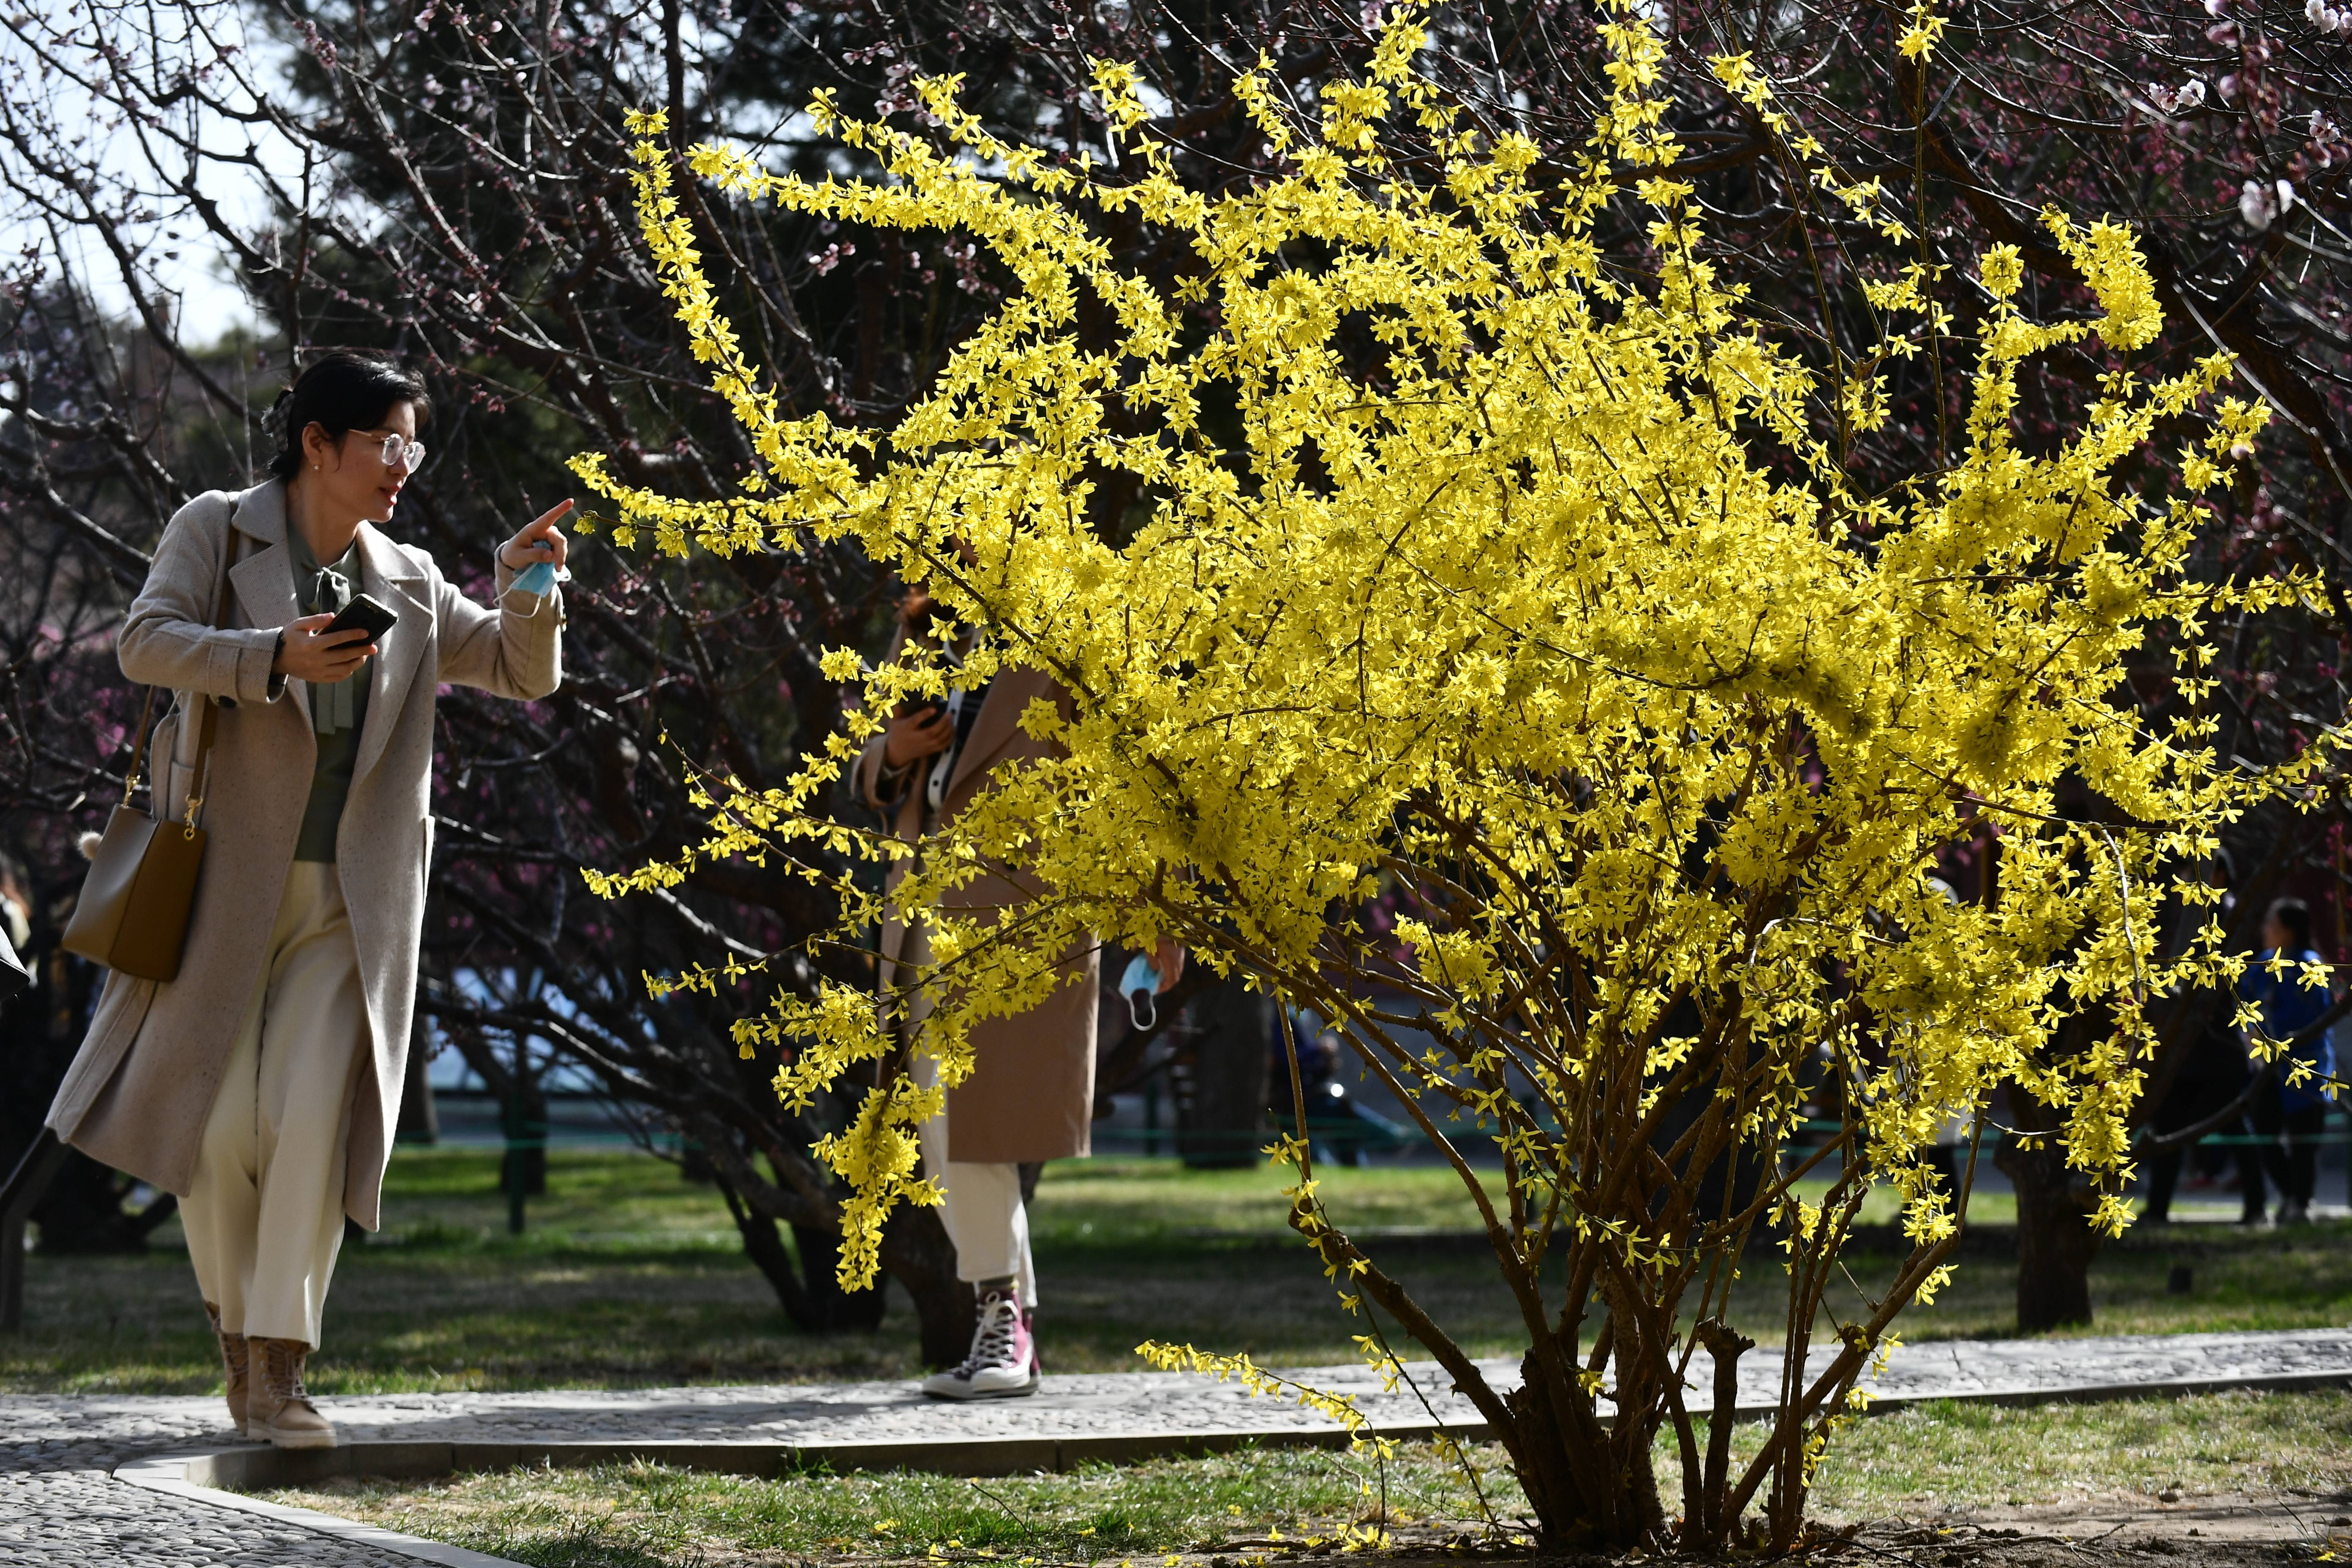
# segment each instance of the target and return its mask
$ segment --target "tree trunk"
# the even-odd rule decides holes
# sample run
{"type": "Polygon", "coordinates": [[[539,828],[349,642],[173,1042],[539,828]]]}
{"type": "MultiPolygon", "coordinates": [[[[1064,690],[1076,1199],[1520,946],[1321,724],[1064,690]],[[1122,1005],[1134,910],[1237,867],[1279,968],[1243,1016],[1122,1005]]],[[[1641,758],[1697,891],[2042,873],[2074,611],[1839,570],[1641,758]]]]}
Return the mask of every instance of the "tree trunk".
{"type": "Polygon", "coordinates": [[[740,1236],[746,1254],[770,1283],[788,1320],[802,1331],[815,1331],[819,1327],[800,1275],[784,1246],[776,1221],[752,1209],[732,1185],[721,1179],[716,1181],[740,1236]]]}
{"type": "Polygon", "coordinates": [[[1237,975],[1194,999],[1189,1005],[1199,1030],[1190,1105],[1181,1109],[1177,1146],[1186,1166],[1197,1169],[1238,1168],[1257,1163],[1259,1149],[1269,1140],[1268,1077],[1274,1024],[1272,998],[1249,991],[1237,975]]]}
{"type": "MultiPolygon", "coordinates": [[[[1623,1465],[1611,1430],[1598,1426],[1590,1412],[1561,1408],[1552,1394],[1540,1351],[1532,1347],[1523,1359],[1521,1386],[1502,1396],[1513,1420],[1506,1442],[1538,1532],[1537,1555],[1585,1554],[1598,1548],[1616,1553],[1645,1544],[1652,1521],[1663,1519],[1651,1467],[1623,1465]]],[[[1572,1342],[1559,1345],[1571,1367],[1579,1361],[1572,1342]]],[[[1616,1368],[1621,1386],[1624,1369],[1616,1368]]]]}
{"type": "Polygon", "coordinates": [[[886,1223],[881,1250],[882,1268],[907,1288],[918,1314],[921,1359],[927,1366],[946,1367],[959,1364],[969,1352],[977,1321],[977,1300],[972,1288],[957,1278],[955,1250],[937,1210],[901,1204],[886,1223]]]}
{"type": "Polygon", "coordinates": [[[509,1078],[507,1096],[502,1102],[502,1122],[509,1143],[501,1157],[500,1191],[512,1194],[519,1180],[522,1193],[532,1197],[546,1194],[548,1121],[549,1111],[544,1088],[536,1078],[519,1076],[509,1078]]]}
{"type": "Polygon", "coordinates": [[[868,1290],[851,1292],[841,1289],[836,1275],[841,1243],[838,1232],[824,1226],[793,1226],[793,1230],[803,1285],[822,1331],[876,1331],[883,1321],[887,1301],[881,1279],[868,1290]]]}
{"type": "MultiPolygon", "coordinates": [[[[2016,1135],[2004,1135],[1995,1152],[1995,1163],[2015,1187],[2018,1214],[2018,1324],[2021,1333],[2094,1321],[2087,1271],[2098,1240],[2087,1219],[2097,1205],[2087,1181],[2065,1163],[2063,1118],[2023,1089],[2013,1087],[2006,1093],[2009,1123],[2040,1147],[2023,1148],[2016,1135]]],[[[2097,1041],[2112,1037],[2116,1025],[2108,1006],[2100,1003],[2065,1018],[2053,1039],[2047,1060],[2079,1063],[2097,1041]]]]}
{"type": "Polygon", "coordinates": [[[439,1134],[437,1110],[428,1079],[428,1065],[421,1028],[415,1031],[405,1068],[404,1090],[394,1136],[395,1143],[427,1145],[437,1145],[439,1134]]]}
{"type": "Polygon", "coordinates": [[[2087,1222],[2088,1211],[2054,1134],[2038,1151],[2020,1148],[2013,1138],[2003,1138],[1995,1162],[2015,1186],[2018,1210],[2018,1260],[2017,1315],[2020,1332],[2036,1332],[2057,1327],[2093,1322],[2093,1310],[2088,1284],[2088,1269],[2097,1237],[2087,1222]]]}
{"type": "Polygon", "coordinates": [[[1695,1510],[1686,1506],[1685,1548],[1716,1551],[1736,1529],[1738,1521],[1725,1517],[1730,1474],[1731,1444],[1738,1404],[1738,1367],[1740,1357],[1756,1347],[1756,1341],[1738,1331],[1720,1317],[1699,1321],[1695,1329],[1711,1357],[1714,1377],[1706,1458],[1693,1497],[1685,1500],[1697,1505],[1695,1510]]]}
{"type": "MultiPolygon", "coordinates": [[[[728,1128],[713,1120],[689,1117],[681,1122],[683,1135],[699,1143],[742,1237],[748,1254],[773,1289],[788,1318],[805,1332],[877,1327],[883,1313],[882,1282],[865,1291],[843,1292],[835,1279],[839,1247],[836,1216],[829,1205],[763,1175],[751,1154],[728,1128]],[[792,1226],[801,1253],[796,1264],[782,1240],[782,1226],[792,1226]]],[[[879,1251],[880,1271],[904,1286],[917,1310],[924,1361],[934,1365],[955,1365],[967,1352],[978,1314],[972,1289],[957,1279],[954,1249],[936,1209],[899,1205],[886,1224],[879,1251]]]]}
{"type": "Polygon", "coordinates": [[[745,1253],[768,1280],[789,1321],[802,1332],[869,1331],[879,1327],[887,1303],[882,1282],[866,1291],[845,1292],[836,1279],[839,1235],[826,1227],[796,1224],[791,1226],[795,1247],[788,1250],[782,1240],[782,1225],[755,1208],[721,1178],[714,1177],[743,1241],[745,1253]]]}
{"type": "Polygon", "coordinates": [[[1521,1386],[1503,1396],[1513,1415],[1517,1441],[1512,1446],[1513,1468],[1537,1527],[1538,1555],[1583,1551],[1607,1542],[1600,1522],[1594,1519],[1571,1475],[1561,1426],[1542,1392],[1537,1356],[1530,1351],[1523,1363],[1521,1386]]]}

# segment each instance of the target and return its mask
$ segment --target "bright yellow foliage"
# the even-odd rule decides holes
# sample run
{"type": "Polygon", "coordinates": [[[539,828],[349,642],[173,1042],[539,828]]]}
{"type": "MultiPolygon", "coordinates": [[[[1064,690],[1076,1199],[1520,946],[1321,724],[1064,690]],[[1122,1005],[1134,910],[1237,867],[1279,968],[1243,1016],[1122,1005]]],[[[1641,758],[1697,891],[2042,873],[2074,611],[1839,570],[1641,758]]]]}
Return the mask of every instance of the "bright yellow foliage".
{"type": "MultiPolygon", "coordinates": [[[[1696,254],[1702,222],[1664,121],[1658,40],[1622,6],[1604,29],[1615,96],[1573,174],[1539,189],[1530,144],[1466,131],[1411,66],[1423,34],[1400,12],[1360,79],[1328,89],[1317,124],[1294,123],[1262,74],[1234,90],[1291,172],[1209,198],[1185,186],[1145,124],[1131,70],[1105,65],[1095,84],[1129,155],[1117,177],[996,142],[958,103],[954,78],[921,84],[949,151],[815,103],[817,123],[886,171],[877,180],[779,177],[730,149],[697,147],[692,170],[727,193],[844,224],[965,234],[987,245],[1013,285],[924,397],[885,434],[785,416],[718,310],[674,195],[659,115],[635,119],[644,233],[688,331],[761,459],[723,501],[687,501],[622,485],[595,456],[575,468],[660,550],[730,552],[848,537],[988,636],[964,678],[1015,664],[1051,670],[1076,697],[1076,718],[1026,717],[1067,759],[1019,773],[921,847],[847,829],[822,814],[843,763],[901,700],[944,690],[949,672],[920,660],[865,672],[863,713],[779,791],[712,784],[707,857],[785,855],[806,840],[915,863],[896,898],[916,910],[992,861],[1050,890],[1004,931],[938,914],[929,1034],[950,1082],[970,1071],[969,1025],[1031,1006],[1072,942],[1181,938],[1201,957],[1339,1019],[1381,1071],[1431,1087],[1510,1150],[1509,1211],[1493,1223],[1530,1258],[1563,1226],[1664,1279],[1697,1231],[1659,1232],[1610,1184],[1629,1146],[1591,1135],[1610,1117],[1656,1112],[1668,1085],[1709,1085],[1745,1142],[1776,1147],[1795,1113],[1798,1072],[1826,1052],[1923,1242],[1953,1223],[1916,1152],[2006,1081],[2065,1110],[2068,1156],[2113,1188],[2148,1041],[2142,1000],[2231,968],[2208,938],[2169,961],[2150,945],[2164,900],[2208,900],[2198,870],[2254,787],[2215,771],[2203,718],[2147,729],[2123,678],[2127,663],[2164,663],[2196,701],[2211,689],[2200,633],[2217,608],[2298,594],[2293,582],[2228,588],[2183,577],[2202,489],[2261,411],[2218,396],[2227,361],[2151,382],[2117,370],[2055,450],[2022,451],[2011,437],[2021,363],[2094,334],[2116,355],[2146,346],[2158,325],[2149,279],[2126,229],[2045,216],[2104,314],[2052,326],[2018,310],[2016,252],[1996,247],[1954,466],[1882,494],[1855,489],[1826,429],[1869,428],[1876,396],[1785,352],[1696,254]],[[1387,875],[1430,895],[1402,966],[1336,919],[1387,875]],[[1194,269],[1168,287],[1122,267],[1096,216],[1116,211],[1185,237],[1194,269]],[[2001,833],[1998,901],[1956,903],[1931,879],[1937,852],[1991,824],[2001,833]],[[1647,210],[1654,275],[1605,268],[1591,226],[1608,203],[1647,210]],[[2063,1016],[2091,1005],[2113,1010],[2113,1039],[2084,1057],[2044,1049],[2063,1016]],[[2210,429],[2172,478],[2144,466],[2159,423],[2210,429]],[[1426,177],[1383,153],[1396,116],[1450,152],[1426,177]],[[2107,805],[2105,827],[2063,821],[2059,785],[2071,773],[2107,805]],[[1145,499],[1106,533],[1093,498],[1118,473],[1145,499]],[[1085,347],[1075,325],[1088,298],[1112,325],[1107,348],[1085,347]],[[1511,1096],[1507,1064],[1537,1089],[1534,1113],[1511,1096]],[[1664,1033],[1686,999],[1700,1032],[1664,1033]],[[1392,986],[1377,1006],[1350,975],[1392,986]]],[[[937,1100],[894,1081],[823,1152],[850,1181],[843,1279],[870,1282],[882,1216],[917,1185],[913,1125],[937,1100]]],[[[741,1022],[747,1049],[793,1048],[776,1088],[799,1101],[891,1043],[870,997],[833,984],[741,1022]]],[[[1874,310],[1949,336],[1933,279],[1915,268],[1871,285],[1874,310]]],[[[1820,184],[1901,239],[1876,191],[1821,168],[1820,184]]],[[[1853,1219],[1788,1208],[1797,1247],[1853,1219]]],[[[678,866],[596,879],[607,893],[675,880],[678,866]]],[[[1730,58],[1716,74],[1760,107],[1770,89],[1730,58]]],[[[1890,323],[1882,355],[1917,349],[1890,323]]],[[[850,894],[850,929],[881,911],[850,894]]]]}

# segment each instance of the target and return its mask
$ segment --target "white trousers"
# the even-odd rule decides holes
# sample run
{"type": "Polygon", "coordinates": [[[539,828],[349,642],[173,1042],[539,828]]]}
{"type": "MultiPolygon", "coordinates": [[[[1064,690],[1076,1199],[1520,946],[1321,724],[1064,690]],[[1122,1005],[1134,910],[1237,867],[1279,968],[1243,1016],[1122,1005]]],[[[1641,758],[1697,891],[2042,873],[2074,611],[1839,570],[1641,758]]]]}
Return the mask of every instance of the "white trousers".
{"type": "Polygon", "coordinates": [[[369,1035],[358,960],[335,865],[297,861],[289,874],[262,970],[205,1125],[190,1193],[180,1206],[190,1254],[205,1300],[218,1307],[226,1331],[319,1344],[324,1300],[343,1236],[346,1163],[353,1080],[369,1035]]]}
{"type": "MultiPolygon", "coordinates": [[[[957,1254],[958,1279],[970,1282],[1009,1277],[1014,1279],[1022,1304],[1033,1308],[1036,1300],[1036,1279],[1017,1163],[950,1163],[948,1120],[945,1106],[918,1127],[924,1168],[942,1190],[941,1217],[957,1254]]],[[[919,1087],[929,1089],[940,1082],[938,1059],[921,1051],[911,1051],[910,1073],[919,1087]]],[[[919,966],[929,963],[927,930],[919,921],[909,928],[903,950],[908,963],[919,966]]],[[[918,994],[908,1009],[909,1037],[929,1011],[929,1003],[918,994]]]]}

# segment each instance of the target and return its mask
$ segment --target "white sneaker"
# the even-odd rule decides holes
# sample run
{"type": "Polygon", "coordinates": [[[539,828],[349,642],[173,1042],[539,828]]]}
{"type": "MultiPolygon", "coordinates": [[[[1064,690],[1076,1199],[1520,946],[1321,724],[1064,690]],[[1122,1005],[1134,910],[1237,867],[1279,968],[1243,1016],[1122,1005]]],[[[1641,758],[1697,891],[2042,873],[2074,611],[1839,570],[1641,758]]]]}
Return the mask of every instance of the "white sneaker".
{"type": "Polygon", "coordinates": [[[920,1385],[925,1394],[941,1398],[968,1399],[1013,1397],[1034,1394],[1039,1385],[1039,1369],[1030,1324],[1014,1291],[990,1292],[982,1299],[979,1321],[970,1353],[961,1365],[932,1374],[920,1385]]]}
{"type": "Polygon", "coordinates": [[[2282,1207],[2278,1220],[2279,1225],[2301,1225],[2309,1223],[2310,1217],[2307,1205],[2300,1201],[2290,1201],[2282,1207]]]}

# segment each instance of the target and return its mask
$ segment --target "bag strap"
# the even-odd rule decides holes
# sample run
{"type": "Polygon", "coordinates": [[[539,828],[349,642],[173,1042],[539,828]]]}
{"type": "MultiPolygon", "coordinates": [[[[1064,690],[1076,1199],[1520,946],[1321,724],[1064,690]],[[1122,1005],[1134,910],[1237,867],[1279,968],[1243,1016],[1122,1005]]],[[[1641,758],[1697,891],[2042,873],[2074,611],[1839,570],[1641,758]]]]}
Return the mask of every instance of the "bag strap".
{"type": "MultiPolygon", "coordinates": [[[[184,826],[189,837],[193,837],[197,815],[204,800],[201,795],[214,738],[217,702],[205,699],[198,749],[185,807],[184,826]]],[[[225,536],[212,620],[213,630],[226,630],[231,585],[230,571],[235,563],[237,533],[232,519],[225,536]]],[[[147,687],[126,781],[123,805],[128,807],[136,791],[142,759],[149,738],[149,726],[156,687],[147,687]]]]}
{"type": "Polygon", "coordinates": [[[122,807],[129,808],[138,788],[142,760],[148,737],[155,689],[151,685],[146,689],[140,718],[134,731],[134,748],[126,774],[122,807]]]}

